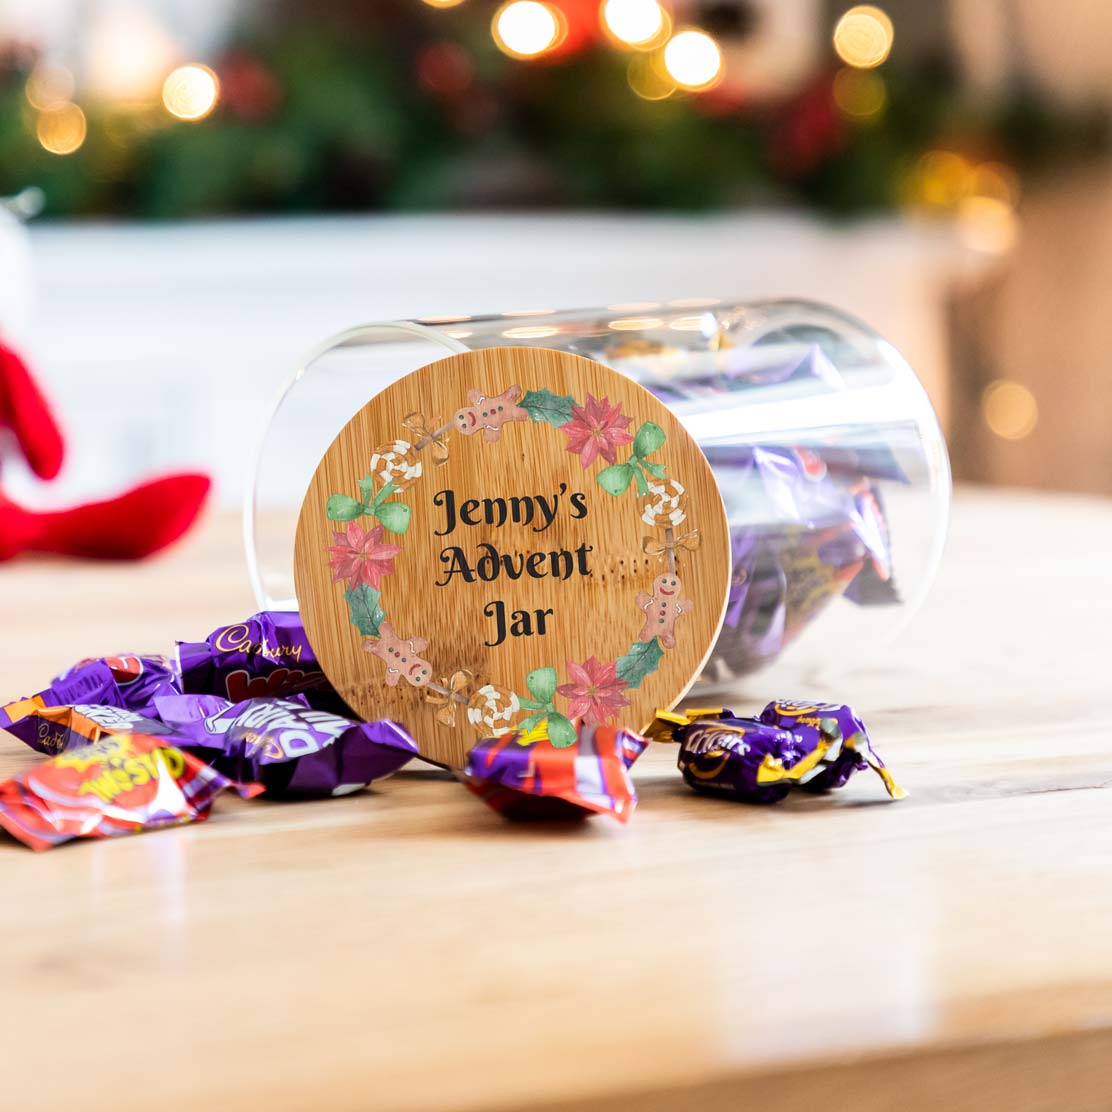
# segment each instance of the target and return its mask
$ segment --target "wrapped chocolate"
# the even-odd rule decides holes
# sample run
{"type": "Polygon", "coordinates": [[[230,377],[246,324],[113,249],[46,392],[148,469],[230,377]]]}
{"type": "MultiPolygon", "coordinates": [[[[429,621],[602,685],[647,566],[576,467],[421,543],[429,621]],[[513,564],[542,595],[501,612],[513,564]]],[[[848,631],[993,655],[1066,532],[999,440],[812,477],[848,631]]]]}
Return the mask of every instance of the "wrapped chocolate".
{"type": "Polygon", "coordinates": [[[549,741],[544,722],[526,733],[509,733],[480,742],[471,751],[461,777],[466,786],[499,813],[513,820],[554,820],[583,819],[595,813],[609,814],[623,822],[628,821],[638,799],[628,770],[647,746],[647,739],[621,727],[577,725],[577,740],[570,746],[556,747],[549,741]]]}
{"type": "MultiPolygon", "coordinates": [[[[55,685],[77,681],[86,671],[107,668],[115,683],[120,706],[140,714],[150,714],[153,708],[153,700],[159,696],[174,694],[180,691],[176,662],[166,656],[158,655],[125,654],[119,656],[82,660],[53,680],[55,685]]],[[[83,699],[83,703],[93,703],[93,699],[83,699]]]]}
{"type": "Polygon", "coordinates": [[[57,678],[52,685],[35,695],[9,703],[0,709],[0,728],[10,729],[11,724],[17,722],[33,712],[48,707],[68,706],[77,704],[102,705],[123,708],[124,704],[122,695],[110,668],[101,660],[77,667],[57,678]]]}
{"type": "Polygon", "coordinates": [[[159,717],[180,744],[234,780],[261,783],[269,796],[292,798],[339,796],[360,790],[372,782],[392,774],[418,754],[415,741],[400,725],[389,721],[361,723],[309,707],[303,697],[253,699],[236,703],[212,695],[184,695],[156,700],[159,717]]]}
{"type": "Polygon", "coordinates": [[[865,474],[847,471],[851,464],[864,467],[871,461],[836,456],[838,467],[829,465],[823,447],[708,447],[707,456],[724,482],[731,522],[733,577],[724,624],[711,659],[722,677],[750,672],[775,659],[835,600],[843,596],[860,606],[895,605],[901,601],[893,581],[889,531],[878,489],[865,474]]]}
{"type": "Polygon", "coordinates": [[[218,628],[204,642],[178,642],[178,659],[182,694],[218,694],[236,704],[250,698],[273,697],[308,691],[331,690],[320,668],[297,612],[259,612],[242,622],[218,628]]]}
{"type": "Polygon", "coordinates": [[[774,803],[784,798],[794,788],[818,794],[844,785],[855,772],[871,767],[881,778],[891,798],[900,799],[906,794],[894,781],[882,760],[874,751],[862,724],[849,707],[833,704],[771,702],[757,718],[742,718],[725,709],[690,709],[683,713],[659,712],[647,732],[650,740],[678,742],[679,750],[677,762],[686,783],[698,792],[756,803],[774,803]]]}
{"type": "Polygon", "coordinates": [[[172,732],[168,727],[155,720],[125,709],[109,705],[77,705],[68,706],[33,708],[6,727],[7,731],[36,751],[52,756],[95,743],[108,735],[140,733],[150,736],[164,736],[172,732]]]}
{"type": "Polygon", "coordinates": [[[819,754],[812,769],[801,770],[795,778],[805,790],[821,792],[842,786],[855,772],[869,767],[880,776],[890,796],[896,799],[902,798],[907,794],[894,781],[884,762],[874,750],[864,725],[848,705],[817,702],[776,701],[768,704],[760,714],[761,722],[788,730],[796,738],[802,741],[810,754],[819,754]]]}
{"type": "Polygon", "coordinates": [[[108,838],[206,819],[216,796],[230,787],[246,798],[262,790],[256,785],[238,785],[194,756],[155,737],[111,735],[95,743],[55,757],[0,785],[0,827],[36,851],[44,850],[75,838],[108,838]]]}

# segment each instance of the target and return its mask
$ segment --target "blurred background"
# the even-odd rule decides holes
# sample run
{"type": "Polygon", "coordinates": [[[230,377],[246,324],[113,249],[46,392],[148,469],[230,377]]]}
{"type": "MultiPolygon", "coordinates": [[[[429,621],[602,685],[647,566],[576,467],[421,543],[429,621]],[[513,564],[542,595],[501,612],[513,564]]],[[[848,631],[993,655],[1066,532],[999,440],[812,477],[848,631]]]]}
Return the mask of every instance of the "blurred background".
{"type": "Polygon", "coordinates": [[[40,490],[12,465],[3,476],[12,493],[46,504],[101,494],[142,472],[193,464],[213,473],[222,505],[239,505],[266,405],[303,354],[331,333],[370,319],[802,295],[861,316],[900,348],[919,372],[946,427],[959,480],[1112,493],[1112,444],[1103,417],[1112,410],[1112,166],[1108,161],[1112,84],[1112,6],[1101,0],[886,0],[879,6],[810,0],[316,0],[0,0],[0,195],[12,198],[0,211],[0,335],[23,351],[55,400],[74,442],[62,481],[40,490]]]}

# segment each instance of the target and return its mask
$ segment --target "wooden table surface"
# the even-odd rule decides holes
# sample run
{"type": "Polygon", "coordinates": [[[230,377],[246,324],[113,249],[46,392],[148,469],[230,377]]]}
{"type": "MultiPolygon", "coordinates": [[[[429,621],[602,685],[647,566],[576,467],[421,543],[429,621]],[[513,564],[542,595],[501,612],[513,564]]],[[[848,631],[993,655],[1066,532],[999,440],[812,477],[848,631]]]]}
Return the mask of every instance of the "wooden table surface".
{"type": "MultiPolygon", "coordinates": [[[[294,805],[220,799],[211,822],[117,841],[71,845],[40,856],[0,838],[0,1106],[7,1108],[488,1108],[1051,1109],[1112,1107],[1112,563],[1112,502],[963,491],[942,573],[924,612],[870,667],[806,687],[783,669],[752,679],[731,701],[746,711],[777,695],[840,696],[855,703],[911,798],[891,805],[873,776],[860,775],[843,793],[761,809],[694,797],[679,779],[669,749],[650,750],[636,769],[642,804],[627,828],[600,819],[576,828],[508,826],[441,771],[415,767],[356,797],[294,805]]],[[[248,613],[250,605],[235,521],[218,517],[192,542],[161,561],[133,568],[21,563],[0,568],[0,697],[38,690],[57,669],[82,655],[162,647],[248,613]]],[[[1,735],[0,775],[24,769],[33,757],[1,735]]]]}

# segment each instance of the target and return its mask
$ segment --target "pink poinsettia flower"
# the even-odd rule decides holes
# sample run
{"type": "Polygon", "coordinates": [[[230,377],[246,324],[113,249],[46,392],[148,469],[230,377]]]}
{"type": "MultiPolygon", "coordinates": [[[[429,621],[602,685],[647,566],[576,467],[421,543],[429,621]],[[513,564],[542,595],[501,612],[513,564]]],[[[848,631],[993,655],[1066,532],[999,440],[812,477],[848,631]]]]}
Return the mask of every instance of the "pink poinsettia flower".
{"type": "Polygon", "coordinates": [[[346,531],[334,530],[335,544],[328,549],[334,582],[347,581],[352,588],[362,584],[367,584],[378,590],[382,576],[394,573],[393,557],[401,552],[400,546],[382,543],[385,531],[383,525],[377,525],[369,530],[364,530],[355,520],[347,525],[346,531]]]}
{"type": "Polygon", "coordinates": [[[586,406],[582,407],[572,403],[573,419],[560,427],[568,438],[567,451],[580,456],[582,466],[587,469],[600,454],[610,464],[616,463],[616,447],[633,442],[634,436],[626,429],[632,418],[622,414],[620,404],[611,406],[607,397],[599,401],[588,393],[586,406]]]}
{"type": "Polygon", "coordinates": [[[630,704],[620,693],[629,685],[616,677],[616,662],[602,664],[594,656],[581,664],[567,660],[567,671],[572,682],[558,686],[557,692],[570,701],[568,718],[582,717],[584,724],[601,724],[614,719],[621,708],[630,704]]]}

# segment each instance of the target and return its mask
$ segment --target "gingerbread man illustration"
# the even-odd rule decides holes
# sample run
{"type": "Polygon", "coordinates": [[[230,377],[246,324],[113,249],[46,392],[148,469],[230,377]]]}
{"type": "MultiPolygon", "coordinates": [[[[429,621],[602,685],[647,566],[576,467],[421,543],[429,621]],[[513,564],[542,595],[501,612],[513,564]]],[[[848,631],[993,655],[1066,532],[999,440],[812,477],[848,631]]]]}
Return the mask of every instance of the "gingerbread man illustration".
{"type": "Polygon", "coordinates": [[[655,636],[663,647],[670,649],[676,645],[675,624],[680,616],[693,610],[695,604],[690,600],[680,600],[683,587],[679,577],[673,573],[663,573],[654,580],[652,594],[638,593],[635,600],[638,607],[647,613],[645,623],[639,635],[639,641],[649,643],[655,636]]]}
{"type": "Polygon", "coordinates": [[[428,647],[428,642],[422,638],[404,639],[398,636],[390,624],[384,621],[379,625],[379,638],[368,638],[363,642],[364,651],[383,660],[386,665],[385,683],[394,688],[403,677],[413,687],[422,687],[428,684],[432,677],[432,667],[420,654],[428,647]]]}
{"type": "Polygon", "coordinates": [[[515,383],[501,394],[489,397],[474,389],[468,391],[467,397],[471,405],[461,408],[455,415],[454,424],[463,435],[472,435],[482,430],[484,441],[491,443],[498,442],[503,425],[509,422],[529,420],[529,413],[515,403],[523,396],[521,387],[515,383]]]}

